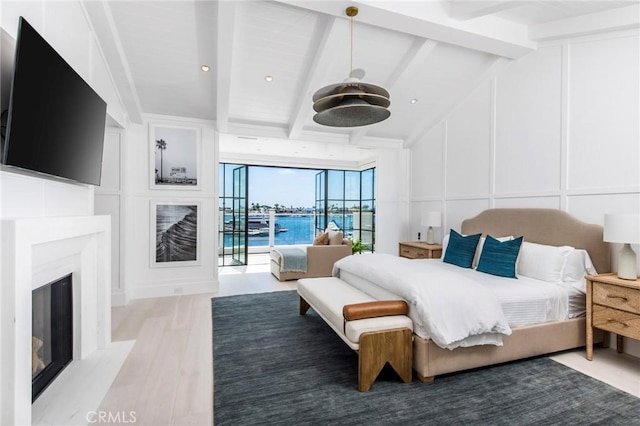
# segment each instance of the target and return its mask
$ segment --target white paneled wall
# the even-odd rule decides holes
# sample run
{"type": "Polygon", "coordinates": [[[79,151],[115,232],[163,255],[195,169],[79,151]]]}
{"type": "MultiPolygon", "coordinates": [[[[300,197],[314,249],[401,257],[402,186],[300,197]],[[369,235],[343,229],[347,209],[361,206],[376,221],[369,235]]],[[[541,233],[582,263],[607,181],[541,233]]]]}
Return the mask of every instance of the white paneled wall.
{"type": "Polygon", "coordinates": [[[408,202],[410,189],[407,183],[409,176],[409,160],[410,154],[409,150],[385,150],[381,149],[376,151],[376,201],[375,248],[376,252],[392,254],[398,254],[398,242],[408,230],[408,202]]]}
{"type": "MultiPolygon", "coordinates": [[[[411,148],[411,230],[405,237],[413,240],[420,229],[420,213],[426,210],[443,211],[443,226],[436,235],[440,239],[451,228],[459,230],[462,220],[491,207],[532,207],[561,209],[586,222],[602,224],[605,213],[640,212],[640,36],[636,30],[557,42],[540,47],[537,51],[510,63],[489,81],[483,84],[425,137],[411,148]]],[[[630,343],[630,353],[640,352],[638,347],[630,343]]]]}
{"type": "Polygon", "coordinates": [[[569,142],[568,189],[604,188],[608,189],[637,187],[640,183],[639,154],[640,127],[638,123],[639,109],[640,73],[638,55],[640,48],[639,37],[621,37],[571,44],[569,54],[568,138],[569,142]]]}
{"type": "Polygon", "coordinates": [[[446,134],[446,123],[441,123],[434,128],[420,143],[413,146],[411,150],[411,196],[415,199],[427,200],[431,199],[440,200],[444,194],[443,189],[444,158],[446,134]]]}
{"type": "Polygon", "coordinates": [[[490,193],[491,177],[491,97],[490,84],[485,84],[476,91],[447,122],[446,142],[445,146],[446,158],[445,193],[448,198],[465,197],[480,195],[486,196],[490,193]]]}
{"type": "Polygon", "coordinates": [[[538,207],[563,209],[586,221],[602,224],[604,213],[640,211],[640,101],[639,38],[637,30],[563,42],[541,47],[537,51],[509,64],[502,72],[477,88],[471,96],[411,149],[411,235],[419,230],[419,212],[440,207],[445,214],[446,228],[459,226],[461,219],[488,207],[538,207]]]}
{"type": "Polygon", "coordinates": [[[127,230],[122,236],[121,245],[122,274],[127,300],[131,299],[217,291],[218,286],[217,229],[217,156],[217,136],[210,122],[173,117],[154,116],[145,118],[145,125],[133,124],[127,127],[126,136],[127,143],[123,145],[123,158],[127,158],[124,166],[125,186],[120,200],[127,205],[122,211],[121,225],[127,230]],[[150,187],[151,157],[155,143],[149,133],[151,128],[150,123],[160,126],[200,128],[202,139],[199,162],[200,172],[199,188],[195,190],[169,189],[154,189],[150,187]],[[152,221],[152,203],[199,203],[198,240],[198,265],[186,266],[176,262],[167,267],[153,266],[151,259],[155,252],[155,225],[152,221]]]}
{"type": "Polygon", "coordinates": [[[112,295],[112,306],[123,305],[128,302],[128,295],[122,278],[123,274],[121,267],[123,261],[122,257],[123,253],[121,243],[123,233],[125,229],[121,224],[124,211],[123,183],[125,179],[123,164],[124,160],[123,154],[125,139],[125,132],[116,128],[108,128],[106,132],[101,179],[101,186],[95,189],[95,215],[109,215],[111,219],[111,273],[112,295]]]}
{"type": "Polygon", "coordinates": [[[560,190],[562,139],[562,48],[558,46],[544,48],[517,61],[512,62],[503,73],[494,80],[496,84],[495,157],[495,195],[519,195],[523,193],[541,193],[560,190]]]}

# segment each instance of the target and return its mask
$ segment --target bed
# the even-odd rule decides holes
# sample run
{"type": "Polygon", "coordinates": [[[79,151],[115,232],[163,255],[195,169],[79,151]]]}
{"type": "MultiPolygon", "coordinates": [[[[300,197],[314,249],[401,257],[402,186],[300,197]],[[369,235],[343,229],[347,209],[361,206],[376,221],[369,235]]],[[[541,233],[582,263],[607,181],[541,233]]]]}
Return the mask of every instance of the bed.
{"type": "MultiPolygon", "coordinates": [[[[579,315],[584,308],[584,294],[580,291],[560,291],[557,296],[552,296],[553,290],[549,290],[550,299],[539,301],[534,298],[525,299],[533,314],[520,315],[521,310],[514,309],[515,315],[508,318],[508,331],[498,319],[493,327],[448,346],[439,339],[433,327],[420,327],[416,305],[410,309],[410,316],[414,321],[414,350],[413,367],[421,381],[430,382],[438,375],[585,346],[585,317],[579,315]],[[540,304],[538,311],[533,308],[540,304]]],[[[582,222],[562,211],[550,209],[489,209],[472,218],[463,221],[461,231],[463,235],[478,234],[509,238],[522,236],[529,246],[568,246],[586,251],[593,267],[600,273],[610,271],[610,251],[607,243],[603,242],[603,230],[601,226],[582,222]]],[[[378,299],[401,298],[410,299],[417,290],[409,287],[408,281],[427,282],[429,276],[439,277],[437,270],[450,267],[437,259],[411,260],[397,257],[393,259],[366,255],[349,260],[345,259],[337,263],[333,273],[340,279],[378,299]],[[399,263],[397,272],[389,265],[387,277],[395,273],[397,282],[390,287],[372,278],[372,269],[386,269],[386,259],[390,264],[399,263]],[[427,272],[421,274],[423,264],[427,272]],[[368,266],[361,262],[372,262],[368,266]]],[[[459,281],[473,279],[473,274],[484,277],[488,274],[465,269],[459,281]]],[[[524,289],[527,285],[527,276],[511,281],[524,289]]],[[[512,310],[501,295],[500,301],[504,311],[512,310]]],[[[456,302],[456,307],[451,309],[467,313],[456,302]]],[[[437,311],[433,302],[429,308],[422,311],[437,311]]],[[[598,335],[597,340],[602,342],[602,335],[598,335]]],[[[492,304],[490,298],[483,303],[492,304]]],[[[476,300],[485,300],[478,296],[476,300]]]]}

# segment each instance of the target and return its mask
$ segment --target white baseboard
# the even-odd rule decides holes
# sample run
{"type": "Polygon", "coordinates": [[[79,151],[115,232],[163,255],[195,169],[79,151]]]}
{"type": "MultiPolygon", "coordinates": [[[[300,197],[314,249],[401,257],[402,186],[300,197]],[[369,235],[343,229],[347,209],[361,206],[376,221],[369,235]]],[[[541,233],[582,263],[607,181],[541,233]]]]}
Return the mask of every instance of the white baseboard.
{"type": "Polygon", "coordinates": [[[218,291],[219,287],[219,280],[214,280],[192,281],[179,280],[154,284],[145,283],[132,286],[129,293],[131,299],[137,299],[174,296],[188,294],[214,293],[218,291]]]}
{"type": "Polygon", "coordinates": [[[114,306],[124,306],[128,303],[130,298],[128,296],[126,292],[122,291],[118,291],[116,292],[112,292],[111,299],[111,305],[114,306]]]}

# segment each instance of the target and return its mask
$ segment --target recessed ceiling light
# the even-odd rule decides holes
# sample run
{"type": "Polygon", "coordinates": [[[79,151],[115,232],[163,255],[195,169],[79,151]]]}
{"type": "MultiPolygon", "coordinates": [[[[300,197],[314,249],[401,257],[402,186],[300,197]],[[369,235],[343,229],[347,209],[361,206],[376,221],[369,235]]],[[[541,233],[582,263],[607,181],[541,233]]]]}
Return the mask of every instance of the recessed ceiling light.
{"type": "Polygon", "coordinates": [[[210,67],[207,65],[202,65],[201,68],[202,71],[206,72],[210,71],[210,67]]]}
{"type": "Polygon", "coordinates": [[[416,98],[412,98],[410,101],[411,104],[416,104],[418,101],[418,99],[416,98]]]}
{"type": "Polygon", "coordinates": [[[265,77],[265,81],[270,82],[274,81],[273,80],[273,76],[270,75],[266,75],[265,77]]]}

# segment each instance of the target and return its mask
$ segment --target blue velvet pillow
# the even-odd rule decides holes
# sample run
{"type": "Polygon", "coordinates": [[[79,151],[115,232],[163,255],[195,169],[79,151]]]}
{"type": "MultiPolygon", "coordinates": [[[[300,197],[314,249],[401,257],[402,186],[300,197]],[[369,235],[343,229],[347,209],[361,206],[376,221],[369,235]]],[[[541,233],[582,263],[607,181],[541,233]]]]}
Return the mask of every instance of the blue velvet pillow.
{"type": "Polygon", "coordinates": [[[517,278],[516,273],[516,262],[521,245],[523,241],[523,236],[512,240],[501,242],[494,238],[488,235],[485,241],[477,267],[477,271],[499,276],[511,278],[517,278]]]}
{"type": "Polygon", "coordinates": [[[449,242],[444,257],[443,262],[453,264],[465,268],[471,268],[476,249],[481,236],[481,234],[477,234],[466,236],[462,236],[451,228],[449,238],[449,242]]]}

